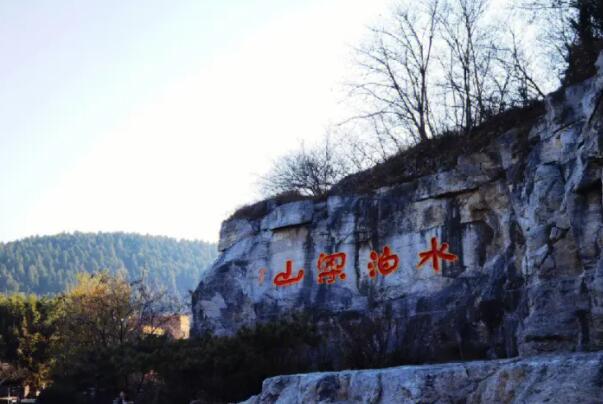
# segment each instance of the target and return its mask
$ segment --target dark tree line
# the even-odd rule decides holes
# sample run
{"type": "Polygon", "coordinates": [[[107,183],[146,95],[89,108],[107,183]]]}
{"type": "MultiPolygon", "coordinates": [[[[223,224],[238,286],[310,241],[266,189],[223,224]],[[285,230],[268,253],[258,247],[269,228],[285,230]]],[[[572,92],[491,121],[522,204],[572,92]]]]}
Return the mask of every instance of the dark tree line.
{"type": "Polygon", "coordinates": [[[174,296],[188,297],[187,291],[194,288],[199,281],[201,272],[211,264],[218,254],[214,244],[197,241],[180,241],[164,237],[154,237],[123,233],[75,233],[40,237],[33,237],[10,243],[0,243],[0,292],[7,293],[15,292],[34,293],[40,295],[63,292],[67,286],[75,281],[76,274],[80,272],[92,273],[108,269],[111,273],[124,272],[130,280],[143,278],[154,288],[166,290],[174,296]]]}

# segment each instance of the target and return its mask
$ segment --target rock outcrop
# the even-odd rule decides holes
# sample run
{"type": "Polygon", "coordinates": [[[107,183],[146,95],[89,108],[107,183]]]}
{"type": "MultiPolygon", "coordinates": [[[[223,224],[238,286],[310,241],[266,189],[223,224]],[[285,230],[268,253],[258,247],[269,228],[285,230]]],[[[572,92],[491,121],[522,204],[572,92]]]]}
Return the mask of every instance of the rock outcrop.
{"type": "Polygon", "coordinates": [[[390,403],[505,403],[511,402],[564,404],[571,403],[600,403],[603,398],[603,354],[599,353],[580,354],[550,355],[520,359],[513,359],[417,366],[406,366],[375,370],[314,373],[273,377],[264,381],[261,394],[248,399],[246,404],[275,403],[333,403],[337,402],[390,403]]]}
{"type": "MultiPolygon", "coordinates": [[[[598,62],[599,76],[547,96],[545,112],[537,119],[497,135],[482,148],[472,153],[458,153],[454,165],[369,192],[336,193],[321,201],[303,200],[278,205],[267,202],[259,213],[236,216],[223,224],[219,242],[220,257],[204,275],[193,297],[193,334],[232,335],[241,327],[284,318],[299,312],[308,313],[329,342],[322,353],[337,358],[343,349],[371,340],[377,353],[396,351],[401,364],[518,357],[558,352],[603,350],[603,186],[603,56],[598,62]],[[321,282],[317,265],[322,254],[345,253],[344,277],[334,272],[333,283],[321,282]],[[438,272],[431,261],[417,269],[421,252],[429,249],[434,238],[438,249],[447,242],[447,251],[458,256],[458,260],[442,262],[438,272]],[[279,287],[272,282],[277,274],[285,272],[287,261],[291,261],[291,278],[300,274],[300,281],[279,287]],[[382,270],[371,276],[371,251],[385,255],[382,270]]],[[[502,397],[508,393],[503,386],[508,378],[520,378],[527,384],[559,360],[553,357],[472,365],[451,365],[366,372],[275,378],[266,382],[261,398],[287,388],[300,394],[321,394],[323,387],[337,395],[340,387],[345,397],[353,397],[354,391],[369,389],[377,394],[396,394],[384,384],[394,371],[398,391],[411,401],[422,394],[434,394],[434,402],[442,394],[454,394],[438,389],[435,377],[427,376],[430,368],[473,397],[502,397]]],[[[567,357],[559,366],[586,358],[583,370],[590,375],[601,355],[567,357]]],[[[518,397],[525,393],[539,398],[536,386],[513,392],[518,397]]],[[[559,374],[560,383],[575,383],[570,371],[559,374]]],[[[331,269],[343,263],[341,255],[331,261],[331,269]]],[[[584,391],[587,403],[592,390],[584,391]]],[[[455,156],[454,149],[442,153],[455,156]]]]}

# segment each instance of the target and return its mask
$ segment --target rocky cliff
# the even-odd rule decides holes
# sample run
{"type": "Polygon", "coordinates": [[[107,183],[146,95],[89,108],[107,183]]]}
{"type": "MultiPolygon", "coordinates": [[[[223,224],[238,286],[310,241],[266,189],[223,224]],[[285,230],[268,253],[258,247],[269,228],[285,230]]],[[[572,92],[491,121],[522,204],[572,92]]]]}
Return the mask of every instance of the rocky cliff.
{"type": "Polygon", "coordinates": [[[468,404],[487,403],[557,403],[561,404],[576,403],[600,403],[603,399],[603,353],[575,354],[549,355],[528,358],[470,362],[425,366],[406,366],[375,370],[331,372],[281,376],[268,379],[264,382],[261,394],[248,399],[246,404],[283,403],[348,403],[352,402],[373,403],[464,403],[468,404]]]}
{"type": "Polygon", "coordinates": [[[327,351],[335,357],[344,342],[373,344],[375,353],[397,350],[401,363],[503,358],[566,351],[593,351],[603,349],[603,215],[602,185],[603,157],[603,58],[599,58],[599,75],[579,85],[560,90],[545,99],[545,110],[538,118],[495,135],[479,149],[467,154],[450,149],[439,151],[442,159],[454,157],[454,165],[441,165],[435,171],[401,176],[404,180],[371,190],[335,192],[323,201],[304,200],[281,204],[266,202],[261,213],[237,216],[223,223],[219,248],[221,256],[205,274],[193,296],[193,333],[234,334],[240,327],[283,318],[298,312],[309,313],[330,342],[327,351]]]}

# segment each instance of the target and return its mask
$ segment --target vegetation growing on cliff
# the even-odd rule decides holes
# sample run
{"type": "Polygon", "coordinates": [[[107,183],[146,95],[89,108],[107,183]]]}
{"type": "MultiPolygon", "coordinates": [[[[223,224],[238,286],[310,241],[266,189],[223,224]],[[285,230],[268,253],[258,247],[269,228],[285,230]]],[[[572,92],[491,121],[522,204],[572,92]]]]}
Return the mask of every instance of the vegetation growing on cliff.
{"type": "Polygon", "coordinates": [[[603,47],[603,3],[598,0],[520,0],[518,3],[522,9],[531,13],[531,17],[541,31],[543,40],[542,44],[550,50],[552,60],[558,66],[550,66],[551,73],[557,73],[561,81],[565,85],[575,84],[593,76],[597,72],[594,64],[600,51],[603,47]]]}
{"type": "MultiPolygon", "coordinates": [[[[323,145],[313,149],[311,155],[323,156],[313,160],[316,170],[309,170],[305,152],[294,152],[276,161],[270,173],[263,179],[262,186],[267,196],[278,194],[297,195],[297,199],[322,198],[329,193],[364,192],[431,172],[451,164],[459,154],[480,150],[491,138],[515,125],[531,124],[543,110],[544,88],[580,82],[597,73],[594,63],[603,47],[603,7],[598,0],[529,0],[516,2],[513,18],[523,20],[523,29],[531,21],[540,35],[537,41],[530,43],[506,22],[491,19],[495,5],[486,0],[431,0],[420,4],[400,1],[392,17],[371,28],[372,39],[358,49],[360,72],[350,85],[352,98],[360,102],[359,113],[339,126],[340,135],[329,138],[338,145],[327,154],[323,145]],[[539,70],[534,67],[534,51],[541,48],[549,62],[539,70]],[[352,135],[358,128],[349,129],[348,123],[360,121],[364,136],[352,135]],[[327,173],[336,175],[308,175],[309,172],[327,173]]],[[[232,217],[249,217],[249,206],[235,213],[232,217]]],[[[274,204],[282,203],[276,198],[274,204]]]]}

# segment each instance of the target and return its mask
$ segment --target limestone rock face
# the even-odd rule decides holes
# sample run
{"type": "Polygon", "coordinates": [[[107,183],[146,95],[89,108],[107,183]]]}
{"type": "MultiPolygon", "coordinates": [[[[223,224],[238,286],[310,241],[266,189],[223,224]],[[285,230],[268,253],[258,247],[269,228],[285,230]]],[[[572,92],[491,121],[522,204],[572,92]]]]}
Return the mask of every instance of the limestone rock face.
{"type": "Polygon", "coordinates": [[[522,359],[479,361],[438,365],[409,366],[372,370],[315,373],[272,377],[264,381],[261,393],[247,400],[246,404],[277,403],[420,403],[561,403],[600,403],[603,397],[603,354],[599,353],[582,354],[546,355],[522,359]]]}
{"type": "MultiPolygon", "coordinates": [[[[456,166],[369,193],[333,195],[322,201],[299,201],[272,207],[260,215],[236,218],[222,224],[219,258],[202,279],[193,296],[193,334],[231,335],[243,326],[284,318],[299,311],[311,315],[332,343],[328,350],[334,354],[350,327],[378,333],[384,349],[398,349],[403,359],[412,362],[499,358],[553,352],[603,349],[603,211],[602,202],[603,140],[603,74],[585,82],[553,94],[546,99],[546,113],[534,123],[504,132],[477,153],[458,156],[456,166]],[[321,254],[345,253],[345,279],[337,277],[333,284],[319,283],[317,264],[321,254]],[[435,271],[430,261],[418,269],[419,253],[428,249],[434,236],[439,248],[445,241],[459,260],[441,263],[442,269],[435,271]],[[371,251],[382,253],[386,245],[398,258],[397,270],[385,275],[370,276],[371,251]],[[303,280],[288,286],[275,286],[272,280],[286,269],[287,261],[292,261],[292,277],[304,269],[303,280]]],[[[495,377],[497,369],[483,367],[474,377],[480,380],[495,377]]],[[[468,371],[459,364],[445,374],[468,371]]],[[[409,384],[406,393],[411,401],[416,391],[409,384]]],[[[531,377],[517,370],[508,377],[531,377]]],[[[349,374],[346,382],[363,383],[349,374]]],[[[484,391],[498,387],[481,384],[484,391]]]]}

